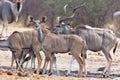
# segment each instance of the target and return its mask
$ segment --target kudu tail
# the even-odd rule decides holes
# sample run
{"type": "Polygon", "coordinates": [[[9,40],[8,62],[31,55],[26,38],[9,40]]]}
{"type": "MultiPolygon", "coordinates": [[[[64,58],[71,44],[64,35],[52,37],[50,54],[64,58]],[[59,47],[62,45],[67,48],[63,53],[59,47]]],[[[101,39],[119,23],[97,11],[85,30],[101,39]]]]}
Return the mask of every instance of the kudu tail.
{"type": "Polygon", "coordinates": [[[119,41],[117,41],[113,50],[113,54],[115,54],[117,48],[118,42],[119,41]]]}

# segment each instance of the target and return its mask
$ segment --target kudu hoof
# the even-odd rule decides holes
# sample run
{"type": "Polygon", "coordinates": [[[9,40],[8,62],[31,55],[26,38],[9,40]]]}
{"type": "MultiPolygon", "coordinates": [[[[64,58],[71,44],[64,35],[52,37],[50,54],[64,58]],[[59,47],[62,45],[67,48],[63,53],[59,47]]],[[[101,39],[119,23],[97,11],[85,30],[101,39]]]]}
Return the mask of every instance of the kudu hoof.
{"type": "Polygon", "coordinates": [[[110,75],[107,73],[109,72],[105,72],[103,75],[104,78],[108,78],[110,75]]]}
{"type": "Polygon", "coordinates": [[[66,73],[65,75],[66,77],[70,76],[70,74],[66,73]]]}
{"type": "Polygon", "coordinates": [[[108,72],[109,71],[105,71],[103,75],[104,78],[108,78],[110,76],[108,72]]]}
{"type": "Polygon", "coordinates": [[[110,77],[108,76],[110,75],[105,75],[104,73],[103,77],[106,78],[110,77]]]}
{"type": "Polygon", "coordinates": [[[84,75],[81,77],[86,77],[88,75],[84,75]]]}
{"type": "Polygon", "coordinates": [[[48,73],[48,76],[50,76],[54,73],[48,73]]]}
{"type": "Polygon", "coordinates": [[[39,74],[42,74],[42,72],[41,70],[39,74]]]}
{"type": "MultiPolygon", "coordinates": [[[[33,73],[37,74],[37,71],[35,70],[34,69],[33,73]]],[[[39,74],[42,74],[42,71],[40,71],[39,74]]]]}

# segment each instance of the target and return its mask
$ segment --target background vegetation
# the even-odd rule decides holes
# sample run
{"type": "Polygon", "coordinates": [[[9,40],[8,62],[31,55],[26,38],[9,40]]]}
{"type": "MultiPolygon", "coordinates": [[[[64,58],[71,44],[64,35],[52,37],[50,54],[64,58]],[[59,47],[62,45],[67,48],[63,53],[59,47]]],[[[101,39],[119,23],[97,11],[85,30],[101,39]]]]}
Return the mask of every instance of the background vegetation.
{"type": "MultiPolygon", "coordinates": [[[[72,0],[72,4],[71,2],[70,4],[67,8],[67,16],[70,16],[72,13],[72,9],[76,6],[81,4],[85,2],[87,2],[86,6],[83,7],[77,10],[76,13],[74,20],[73,26],[79,25],[80,23],[87,24],[91,26],[100,27],[104,27],[105,24],[113,22],[112,21],[112,14],[116,11],[120,10],[120,4],[119,6],[120,0],[72,0]]],[[[24,21],[27,20],[27,16],[29,15],[33,15],[36,19],[40,18],[40,17],[45,15],[48,16],[48,22],[51,27],[53,27],[55,25],[55,21],[56,17],[62,15],[63,13],[63,6],[70,0],[25,0],[24,4],[23,9],[20,15],[20,21],[24,21]]]]}

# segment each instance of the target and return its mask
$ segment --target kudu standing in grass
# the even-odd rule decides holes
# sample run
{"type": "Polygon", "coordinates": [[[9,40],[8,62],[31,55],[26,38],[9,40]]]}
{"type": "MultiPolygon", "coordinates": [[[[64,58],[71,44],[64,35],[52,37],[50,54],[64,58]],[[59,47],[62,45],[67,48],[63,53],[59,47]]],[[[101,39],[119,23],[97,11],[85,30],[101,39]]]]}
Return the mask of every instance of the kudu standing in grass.
{"type": "MultiPolygon", "coordinates": [[[[115,52],[117,45],[118,41],[117,43],[117,39],[115,35],[112,31],[98,28],[93,28],[89,26],[84,25],[80,26],[74,30],[71,31],[70,26],[68,25],[64,25],[62,26],[58,26],[54,28],[54,32],[61,34],[75,34],[79,36],[80,36],[80,39],[82,36],[82,40],[83,38],[86,42],[87,46],[87,50],[85,52],[88,50],[95,51],[95,52],[97,51],[101,51],[101,49],[104,54],[107,60],[108,65],[106,67],[104,71],[105,75],[104,75],[105,77],[109,76],[111,63],[112,62],[112,58],[110,54],[110,50],[114,47],[113,53],[115,52]]],[[[70,70],[69,70],[67,74],[70,73],[70,70]]]]}
{"type": "Polygon", "coordinates": [[[8,0],[4,0],[0,1],[0,18],[3,22],[3,26],[2,30],[0,34],[2,35],[5,28],[6,30],[6,35],[7,37],[7,33],[8,25],[6,24],[11,23],[15,21],[16,23],[18,20],[19,15],[21,11],[23,4],[23,0],[15,0],[14,3],[8,0]]]}
{"type": "Polygon", "coordinates": [[[32,18],[31,17],[31,22],[33,22],[34,26],[35,26],[37,31],[38,31],[39,39],[39,40],[42,45],[41,44],[42,48],[42,49],[45,53],[45,63],[44,65],[42,74],[44,74],[48,65],[49,60],[50,62],[50,71],[52,74],[53,70],[53,64],[55,60],[52,55],[54,55],[54,53],[62,53],[71,52],[71,53],[75,58],[77,61],[79,65],[79,71],[78,75],[79,77],[82,76],[84,70],[84,66],[83,59],[80,54],[82,54],[83,56],[86,45],[85,41],[83,39],[76,35],[71,34],[69,35],[58,35],[53,33],[47,29],[42,27],[46,26],[45,25],[46,19],[46,17],[43,17],[41,21],[39,22],[34,22],[36,21],[32,18]]]}
{"type": "Polygon", "coordinates": [[[40,45],[40,43],[38,39],[38,32],[35,30],[30,30],[32,31],[28,31],[18,32],[16,31],[11,34],[8,38],[7,40],[6,40],[1,41],[0,39],[0,47],[6,48],[10,48],[10,49],[12,52],[12,61],[11,68],[13,66],[14,58],[15,60],[17,65],[22,72],[23,70],[20,65],[19,63],[19,59],[21,55],[23,50],[26,49],[32,49],[37,57],[38,63],[37,70],[37,74],[39,74],[40,69],[42,60],[41,56],[39,52],[41,48],[40,45]]]}

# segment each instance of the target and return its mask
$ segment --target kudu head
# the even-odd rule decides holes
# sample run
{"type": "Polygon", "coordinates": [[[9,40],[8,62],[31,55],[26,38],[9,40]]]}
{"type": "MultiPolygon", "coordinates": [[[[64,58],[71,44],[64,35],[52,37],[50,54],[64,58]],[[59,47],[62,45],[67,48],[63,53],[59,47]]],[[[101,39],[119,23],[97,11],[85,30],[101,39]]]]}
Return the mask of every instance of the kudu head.
{"type": "Polygon", "coordinates": [[[71,0],[64,6],[64,10],[65,16],[61,16],[57,17],[57,22],[58,20],[57,24],[58,22],[60,26],[61,24],[70,25],[73,20],[74,17],[76,13],[76,10],[85,6],[86,4],[86,2],[85,2],[82,4],[77,6],[72,10],[73,14],[71,16],[65,17],[66,15],[66,9],[68,5],[69,5],[72,0],[71,0]],[[67,6],[66,7],[66,5],[67,5],[67,6]]]}
{"type": "Polygon", "coordinates": [[[18,18],[23,6],[23,2],[26,0],[13,0],[13,4],[14,3],[11,7],[13,13],[15,17],[15,20],[17,23],[18,19],[18,18]]]}
{"type": "MultiPolygon", "coordinates": [[[[71,16],[67,17],[60,18],[62,17],[57,17],[56,21],[57,19],[57,23],[60,23],[55,27],[53,29],[53,30],[55,33],[62,34],[68,34],[72,32],[73,32],[73,31],[70,26],[73,19],[75,15],[75,11],[80,8],[84,6],[85,4],[86,6],[86,2],[84,3],[83,4],[78,6],[73,9],[73,14],[71,16]]],[[[66,11],[66,6],[68,6],[68,5],[67,3],[64,7],[64,11],[66,11]]],[[[69,1],[68,3],[70,3],[69,1]]],[[[65,13],[66,15],[66,12],[65,13]]]]}
{"type": "Polygon", "coordinates": [[[28,19],[27,24],[30,25],[34,25],[34,29],[36,29],[36,30],[40,28],[42,25],[42,29],[44,26],[44,22],[45,24],[47,20],[47,16],[42,17],[40,20],[35,20],[32,16],[28,16],[28,19]]]}
{"type": "Polygon", "coordinates": [[[69,34],[73,31],[69,25],[64,25],[60,26],[57,26],[53,28],[53,32],[57,34],[69,34]]]}
{"type": "Polygon", "coordinates": [[[28,19],[29,23],[33,25],[35,30],[38,31],[38,38],[40,42],[42,42],[44,37],[44,35],[42,31],[42,27],[43,29],[45,25],[44,23],[46,22],[47,18],[46,16],[42,17],[41,20],[35,20],[32,16],[28,16],[28,19]]]}
{"type": "Polygon", "coordinates": [[[30,25],[34,25],[34,29],[37,30],[40,26],[39,27],[40,21],[41,20],[35,20],[32,16],[28,16],[28,24],[30,25]]]}

